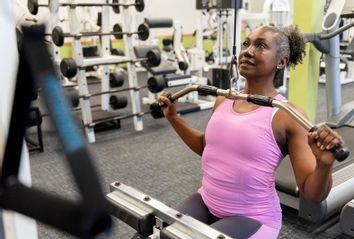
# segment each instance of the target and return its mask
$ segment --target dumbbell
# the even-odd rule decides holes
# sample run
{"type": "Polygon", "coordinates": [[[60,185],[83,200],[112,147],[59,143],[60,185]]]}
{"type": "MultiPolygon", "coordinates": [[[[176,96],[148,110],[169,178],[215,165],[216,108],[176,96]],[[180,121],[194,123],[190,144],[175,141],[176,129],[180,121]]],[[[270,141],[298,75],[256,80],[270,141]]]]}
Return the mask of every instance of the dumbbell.
{"type": "Polygon", "coordinates": [[[150,49],[146,54],[144,58],[140,58],[127,60],[115,60],[104,63],[98,63],[86,64],[80,65],[78,66],[73,58],[65,58],[61,61],[60,66],[61,73],[66,77],[70,78],[75,76],[77,73],[77,68],[84,69],[93,65],[101,65],[120,64],[129,63],[142,62],[146,62],[149,67],[153,67],[159,65],[161,61],[161,55],[159,50],[157,49],[150,49]]]}
{"type": "Polygon", "coordinates": [[[111,55],[124,56],[125,56],[125,54],[123,50],[118,48],[112,48],[111,51],[111,55]]]}
{"type": "Polygon", "coordinates": [[[115,68],[111,73],[110,71],[109,78],[109,83],[111,88],[115,88],[120,87],[124,84],[125,78],[121,71],[121,70],[115,68]]]}
{"type": "MultiPolygon", "coordinates": [[[[112,3],[103,3],[105,2],[99,3],[77,3],[71,4],[73,3],[60,3],[59,5],[63,7],[69,6],[70,7],[91,7],[112,6],[113,11],[116,13],[120,13],[120,9],[119,8],[120,6],[124,7],[135,6],[135,7],[138,12],[142,12],[144,10],[145,6],[144,0],[135,0],[135,3],[129,4],[125,4],[119,3],[119,0],[113,0],[112,3]]],[[[47,4],[40,4],[39,5],[38,0],[28,0],[27,5],[29,11],[32,15],[36,15],[38,12],[38,8],[41,7],[49,7],[49,5],[47,4]]]]}
{"type": "Polygon", "coordinates": [[[128,102],[128,98],[125,96],[121,96],[111,95],[109,101],[109,105],[110,103],[111,108],[115,110],[125,108],[127,106],[128,102]]]}
{"type": "MultiPolygon", "coordinates": [[[[116,110],[119,109],[124,108],[127,106],[128,102],[128,100],[126,96],[121,96],[111,95],[109,101],[109,103],[112,109],[116,110]]],[[[68,93],[69,101],[74,109],[75,110],[79,110],[82,109],[78,107],[79,105],[79,99],[81,98],[78,93],[77,91],[69,91],[68,93]]],[[[102,105],[93,105],[90,107],[94,108],[99,107],[102,105]]]]}
{"type": "Polygon", "coordinates": [[[52,39],[53,43],[57,46],[63,46],[65,37],[72,37],[77,38],[95,36],[101,36],[112,35],[117,39],[122,39],[124,34],[130,35],[135,34],[137,34],[139,39],[143,41],[147,39],[149,39],[148,38],[150,34],[149,27],[144,23],[143,23],[138,26],[138,31],[134,32],[123,32],[122,28],[120,24],[116,24],[113,26],[113,30],[114,31],[105,33],[103,32],[82,32],[78,34],[64,33],[63,29],[59,26],[54,27],[51,34],[52,39]]]}

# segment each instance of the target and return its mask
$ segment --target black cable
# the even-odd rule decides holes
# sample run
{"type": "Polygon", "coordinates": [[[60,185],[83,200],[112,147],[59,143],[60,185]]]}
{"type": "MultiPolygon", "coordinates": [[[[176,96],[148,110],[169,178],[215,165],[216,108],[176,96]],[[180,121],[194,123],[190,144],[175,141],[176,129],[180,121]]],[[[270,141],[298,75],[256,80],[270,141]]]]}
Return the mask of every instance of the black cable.
{"type": "Polygon", "coordinates": [[[234,7],[234,33],[233,38],[232,55],[229,70],[230,89],[231,91],[232,83],[233,81],[237,82],[239,76],[237,66],[236,46],[236,30],[237,12],[238,7],[237,2],[239,0],[235,0],[234,7]],[[233,66],[235,66],[236,72],[236,74],[234,78],[233,76],[233,66]]]}

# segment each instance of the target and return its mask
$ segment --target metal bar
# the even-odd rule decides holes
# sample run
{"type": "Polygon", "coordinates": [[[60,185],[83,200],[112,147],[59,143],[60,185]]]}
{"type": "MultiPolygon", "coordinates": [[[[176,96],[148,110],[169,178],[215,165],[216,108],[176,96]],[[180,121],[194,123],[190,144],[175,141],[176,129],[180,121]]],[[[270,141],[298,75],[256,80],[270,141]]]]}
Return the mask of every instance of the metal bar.
{"type": "Polygon", "coordinates": [[[142,117],[144,115],[151,112],[148,111],[146,112],[141,112],[129,114],[113,116],[105,118],[103,118],[88,124],[85,124],[85,127],[93,127],[97,125],[98,124],[104,123],[116,120],[120,120],[124,119],[139,116],[137,117],[142,117]]]}
{"type": "MultiPolygon", "coordinates": [[[[305,129],[310,130],[314,125],[301,115],[292,107],[286,102],[279,101],[274,99],[272,99],[272,106],[275,107],[285,110],[288,113],[301,125],[305,128],[305,129]]],[[[247,100],[249,96],[248,94],[241,93],[235,90],[229,90],[220,89],[213,87],[207,87],[203,86],[203,90],[208,89],[212,91],[215,91],[215,95],[223,96],[229,99],[238,99],[247,100]]],[[[188,86],[181,90],[173,94],[171,97],[172,100],[175,100],[187,94],[192,91],[199,91],[201,86],[197,85],[190,85],[192,86],[188,86]]]]}
{"type": "Polygon", "coordinates": [[[83,64],[78,64],[78,67],[81,68],[85,68],[90,66],[101,65],[118,64],[131,63],[143,61],[148,59],[146,58],[132,59],[128,59],[127,57],[112,55],[108,55],[104,57],[100,57],[88,58],[83,59],[83,64]]]}
{"type": "Polygon", "coordinates": [[[107,196],[108,200],[113,203],[117,207],[121,207],[121,205],[127,206],[130,210],[135,211],[139,214],[148,213],[153,213],[155,217],[162,221],[166,226],[160,229],[168,232],[168,234],[178,238],[191,239],[195,238],[202,239],[232,239],[230,237],[217,230],[212,228],[205,224],[187,215],[185,215],[155,199],[139,191],[134,188],[118,182],[115,182],[110,185],[111,192],[107,196]]]}
{"type": "Polygon", "coordinates": [[[329,39],[339,34],[352,27],[354,27],[354,22],[352,22],[348,24],[344,26],[343,26],[332,32],[327,34],[322,33],[322,35],[321,33],[319,37],[321,40],[328,39],[329,39]]]}
{"type": "MultiPolygon", "coordinates": [[[[308,121],[305,117],[300,114],[289,104],[285,102],[278,101],[272,98],[259,95],[244,94],[232,89],[226,90],[215,88],[217,87],[202,85],[193,85],[195,86],[190,86],[170,96],[170,98],[172,101],[182,96],[187,92],[193,91],[195,90],[201,93],[212,95],[220,95],[230,99],[241,99],[246,100],[249,102],[257,104],[257,105],[275,107],[285,110],[291,117],[307,130],[311,132],[317,130],[317,127],[308,121]]],[[[330,150],[334,156],[337,161],[343,161],[349,156],[350,152],[348,149],[338,144],[330,150]]],[[[155,106],[151,108],[156,108],[155,106]]]]}

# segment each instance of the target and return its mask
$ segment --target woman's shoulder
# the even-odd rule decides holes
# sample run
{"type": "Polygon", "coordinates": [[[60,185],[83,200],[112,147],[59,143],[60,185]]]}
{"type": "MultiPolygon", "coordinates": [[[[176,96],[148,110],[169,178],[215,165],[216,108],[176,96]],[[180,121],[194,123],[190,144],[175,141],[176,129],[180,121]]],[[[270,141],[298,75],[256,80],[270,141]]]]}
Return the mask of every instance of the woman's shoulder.
{"type": "MultiPolygon", "coordinates": [[[[293,116],[284,110],[278,110],[276,114],[277,116],[277,121],[288,131],[298,130],[302,128],[296,121],[293,116]]],[[[306,119],[308,119],[308,117],[305,111],[300,107],[292,103],[287,101],[287,104],[299,114],[306,119]]]]}
{"type": "Polygon", "coordinates": [[[215,110],[218,106],[224,102],[225,102],[226,98],[227,97],[221,96],[217,96],[215,100],[214,107],[213,106],[213,111],[215,111],[215,110]]]}

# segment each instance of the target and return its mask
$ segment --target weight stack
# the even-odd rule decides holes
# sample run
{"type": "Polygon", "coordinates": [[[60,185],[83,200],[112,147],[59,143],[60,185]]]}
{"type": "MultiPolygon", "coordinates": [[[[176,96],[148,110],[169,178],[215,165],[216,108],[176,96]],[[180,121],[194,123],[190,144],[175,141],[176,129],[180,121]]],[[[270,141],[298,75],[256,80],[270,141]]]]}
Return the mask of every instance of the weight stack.
{"type": "Polygon", "coordinates": [[[224,89],[229,89],[230,87],[230,82],[228,70],[223,68],[212,68],[212,85],[219,88],[224,89]]]}

